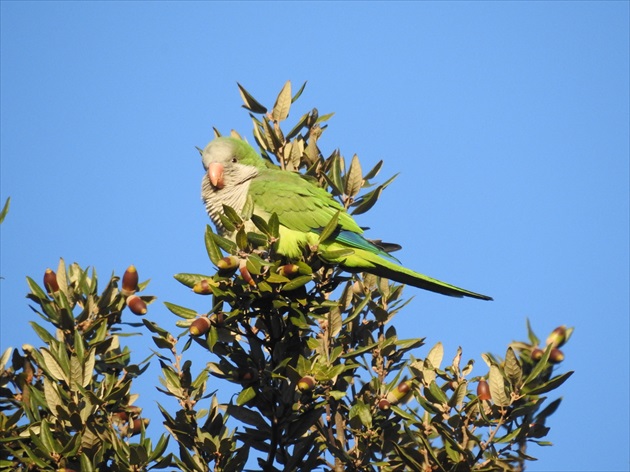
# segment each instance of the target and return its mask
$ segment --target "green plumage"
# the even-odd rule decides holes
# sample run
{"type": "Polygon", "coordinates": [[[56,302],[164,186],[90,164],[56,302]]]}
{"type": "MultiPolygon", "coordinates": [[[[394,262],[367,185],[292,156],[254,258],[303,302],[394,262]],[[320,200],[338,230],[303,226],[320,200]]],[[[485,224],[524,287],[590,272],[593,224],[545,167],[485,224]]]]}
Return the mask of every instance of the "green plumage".
{"type": "Polygon", "coordinates": [[[202,196],[209,214],[219,231],[223,232],[219,217],[223,204],[229,205],[239,213],[249,195],[253,200],[255,213],[264,218],[268,218],[275,212],[280,224],[280,235],[277,251],[290,258],[300,257],[305,246],[316,247],[321,231],[338,213],[338,227],[334,234],[319,245],[320,257],[329,263],[340,265],[350,271],[364,271],[399,282],[446,295],[491,300],[488,296],[463,289],[418,273],[404,267],[395,259],[362,236],[363,231],[354,220],[329,193],[296,173],[268,167],[254,149],[242,140],[228,137],[220,137],[211,142],[203,152],[203,164],[208,172],[202,184],[202,196]],[[210,176],[220,174],[220,183],[214,186],[210,176]]]}

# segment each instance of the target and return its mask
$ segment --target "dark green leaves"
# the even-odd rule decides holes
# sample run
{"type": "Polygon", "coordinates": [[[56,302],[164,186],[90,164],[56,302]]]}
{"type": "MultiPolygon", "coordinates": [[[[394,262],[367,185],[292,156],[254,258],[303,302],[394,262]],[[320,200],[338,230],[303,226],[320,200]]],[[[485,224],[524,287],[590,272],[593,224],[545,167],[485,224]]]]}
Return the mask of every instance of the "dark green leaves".
{"type": "Polygon", "coordinates": [[[238,88],[242,99],[244,103],[243,107],[249,110],[254,113],[258,113],[263,114],[267,112],[267,109],[257,101],[253,97],[250,93],[245,90],[241,85],[237,83],[238,88]]]}
{"type": "Polygon", "coordinates": [[[293,100],[291,96],[291,84],[288,80],[283,87],[277,98],[272,111],[272,119],[277,122],[283,121],[288,117],[291,104],[293,100]]]}
{"type": "MultiPolygon", "coordinates": [[[[130,437],[143,434],[146,419],[140,419],[142,408],[130,405],[133,401],[131,390],[133,379],[145,372],[148,363],[133,364],[128,348],[121,345],[121,339],[132,334],[123,331],[123,319],[130,317],[124,305],[126,296],[118,289],[119,278],[113,275],[99,293],[95,270],[90,274],[74,263],[67,267],[62,258],[55,272],[47,270],[45,279],[54,275],[54,285],[47,284],[51,293],[47,294],[31,279],[27,280],[31,291],[28,296],[45,323],[30,323],[46,347],[23,346],[23,355],[16,349],[5,350],[0,363],[0,436],[4,453],[0,467],[9,470],[37,469],[42,470],[98,470],[106,456],[109,470],[131,470],[131,464],[141,469],[171,466],[170,456],[163,456],[167,437],[161,436],[156,449],[145,439],[135,443],[130,437]]],[[[140,295],[145,302],[151,302],[155,297],[140,295]]],[[[166,332],[152,323],[153,332],[166,332]]],[[[147,282],[137,283],[140,291],[146,288],[147,282]]]]}

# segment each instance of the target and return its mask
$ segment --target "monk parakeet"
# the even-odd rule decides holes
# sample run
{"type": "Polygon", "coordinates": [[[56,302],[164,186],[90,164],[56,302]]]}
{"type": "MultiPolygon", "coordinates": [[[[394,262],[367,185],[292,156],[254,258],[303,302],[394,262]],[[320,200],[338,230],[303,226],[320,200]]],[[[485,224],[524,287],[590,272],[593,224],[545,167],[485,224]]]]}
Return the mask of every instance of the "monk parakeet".
{"type": "MultiPolygon", "coordinates": [[[[362,271],[423,289],[451,296],[493,300],[490,297],[463,289],[407,269],[380,247],[363,237],[363,230],[335,199],[328,192],[296,173],[268,167],[260,155],[245,141],[230,137],[219,137],[210,142],[202,152],[202,161],[206,172],[202,181],[202,196],[206,209],[218,232],[225,237],[233,237],[221,222],[220,215],[224,212],[223,205],[227,205],[240,214],[249,196],[254,204],[254,214],[267,219],[275,212],[279,221],[279,239],[275,250],[288,258],[299,258],[305,248],[316,248],[319,242],[320,255],[327,263],[336,264],[351,272],[362,271]],[[319,237],[323,228],[333,219],[338,214],[338,227],[331,237],[320,243],[319,237]]],[[[252,223],[247,231],[258,231],[252,223]]]]}

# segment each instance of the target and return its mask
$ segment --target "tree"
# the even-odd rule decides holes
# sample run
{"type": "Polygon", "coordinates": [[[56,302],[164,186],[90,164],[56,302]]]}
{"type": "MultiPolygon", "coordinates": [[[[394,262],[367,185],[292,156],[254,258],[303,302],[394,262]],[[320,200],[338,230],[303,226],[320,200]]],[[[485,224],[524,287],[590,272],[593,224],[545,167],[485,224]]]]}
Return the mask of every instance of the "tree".
{"type": "MultiPolygon", "coordinates": [[[[139,294],[148,284],[138,282],[138,271],[131,265],[121,278],[113,275],[100,292],[96,273],[61,260],[56,272],[45,270],[42,287],[29,277],[31,307],[51,328],[30,322],[45,346],[5,350],[0,360],[0,470],[136,470],[233,471],[252,466],[255,457],[259,470],[381,470],[458,471],[523,470],[530,456],[531,445],[547,446],[548,420],[562,401],[545,397],[573,374],[555,372],[564,357],[560,348],[569,339],[573,328],[557,327],[543,346],[528,324],[528,341],[511,343],[503,356],[483,355],[488,373],[472,377],[473,361],[464,362],[461,347],[447,363],[441,342],[432,347],[424,359],[416,354],[424,339],[400,339],[391,320],[408,302],[402,295],[403,286],[368,274],[349,274],[324,262],[314,250],[298,260],[285,260],[272,249],[279,235],[277,217],[262,219],[250,205],[240,214],[227,207],[223,225],[237,232],[234,240],[225,239],[206,227],[205,244],[213,269],[207,274],[177,273],[176,280],[208,299],[208,312],[203,314],[173,303],[164,304],[178,318],[176,334],[150,320],[147,307],[156,297],[139,294]],[[123,343],[127,327],[147,329],[152,335],[162,373],[157,389],[178,401],[177,412],[160,406],[166,433],[151,440],[132,386],[145,371],[151,358],[137,363],[123,343]],[[240,391],[235,399],[221,398],[220,392],[207,392],[209,376],[237,385],[240,391]],[[210,363],[195,366],[187,357],[193,349],[206,351],[210,363]],[[245,220],[255,223],[257,232],[245,232],[245,220]],[[128,323],[129,312],[141,318],[128,323]],[[168,452],[171,439],[178,446],[168,452]]],[[[265,158],[287,171],[301,172],[331,192],[353,215],[368,211],[393,179],[374,184],[383,162],[364,174],[356,154],[348,164],[337,150],[325,158],[317,144],[332,114],[319,116],[317,109],[304,114],[288,133],[280,128],[305,86],[293,94],[287,81],[270,112],[239,84],[240,94],[254,124],[254,138],[265,158]]],[[[334,220],[322,230],[322,241],[337,227],[334,220]]]]}

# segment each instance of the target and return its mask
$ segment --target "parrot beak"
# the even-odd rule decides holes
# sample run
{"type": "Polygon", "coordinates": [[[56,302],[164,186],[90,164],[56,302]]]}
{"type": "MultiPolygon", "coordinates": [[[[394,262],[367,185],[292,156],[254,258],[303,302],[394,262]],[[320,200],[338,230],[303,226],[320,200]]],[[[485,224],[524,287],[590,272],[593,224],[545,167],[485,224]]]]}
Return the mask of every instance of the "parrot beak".
{"type": "Polygon", "coordinates": [[[215,189],[219,190],[223,188],[224,184],[223,175],[224,169],[223,165],[219,163],[213,162],[208,167],[207,174],[211,184],[215,189]]]}

